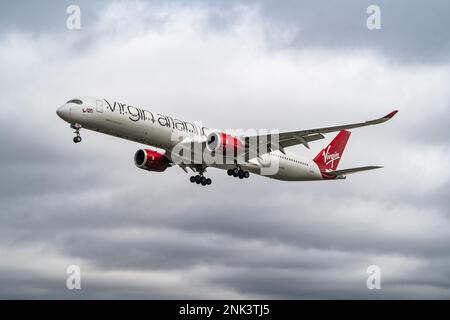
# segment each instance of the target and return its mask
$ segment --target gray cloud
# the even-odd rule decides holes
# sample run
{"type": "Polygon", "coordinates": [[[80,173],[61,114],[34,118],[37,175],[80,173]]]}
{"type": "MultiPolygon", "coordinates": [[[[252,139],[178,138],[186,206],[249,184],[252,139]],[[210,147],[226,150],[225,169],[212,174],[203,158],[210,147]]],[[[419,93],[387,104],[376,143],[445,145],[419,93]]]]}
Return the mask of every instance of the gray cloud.
{"type": "MultiPolygon", "coordinates": [[[[450,5],[446,0],[440,0],[431,2],[399,0],[395,1],[383,0],[374,2],[367,0],[353,0],[341,2],[316,1],[312,3],[308,1],[288,1],[278,2],[269,0],[259,1],[225,1],[181,0],[166,3],[168,7],[176,8],[179,4],[185,7],[207,7],[210,11],[210,16],[207,22],[212,31],[219,32],[233,24],[235,19],[236,7],[244,5],[256,8],[266,23],[265,33],[269,42],[276,46],[280,44],[298,49],[313,47],[347,51],[358,50],[362,47],[378,51],[399,62],[430,63],[448,62],[450,47],[447,13],[450,5]],[[367,6],[375,4],[381,8],[382,18],[382,30],[370,31],[366,28],[367,6]],[[281,29],[288,29],[294,33],[286,38],[281,37],[277,32],[281,29]]],[[[3,14],[0,26],[3,33],[16,32],[30,32],[38,36],[50,32],[60,32],[67,17],[65,10],[74,1],[42,1],[30,3],[29,1],[20,0],[13,3],[0,3],[0,10],[3,14]]],[[[76,2],[82,9],[84,31],[81,36],[83,43],[78,49],[82,49],[86,43],[91,43],[96,22],[108,8],[112,1],[89,1],[81,0],[76,2]]],[[[152,5],[159,5],[158,1],[146,1],[152,5]]],[[[132,6],[140,1],[131,1],[132,6]]],[[[119,23],[122,17],[118,17],[119,23]]]]}
{"type": "MultiPolygon", "coordinates": [[[[3,100],[0,170],[2,179],[0,186],[0,298],[399,298],[449,298],[449,252],[448,179],[445,173],[449,170],[448,126],[450,66],[445,58],[448,48],[436,44],[433,55],[426,54],[431,40],[402,25],[402,4],[381,3],[385,23],[379,42],[366,38],[364,17],[351,19],[365,4],[346,2],[341,8],[299,3],[244,5],[236,3],[105,3],[89,6],[88,15],[97,16],[77,33],[53,26],[52,16],[60,13],[60,5],[46,4],[25,23],[20,4],[11,8],[11,17],[0,44],[0,67],[5,75],[0,82],[0,94],[3,100]],[[329,183],[285,183],[254,176],[244,182],[228,178],[224,172],[212,169],[208,172],[215,182],[210,188],[192,187],[183,171],[173,167],[163,174],[145,172],[135,168],[131,157],[140,145],[85,131],[82,145],[73,145],[71,129],[55,115],[56,107],[77,94],[105,96],[193,120],[202,119],[213,126],[230,127],[306,128],[382,116],[395,106],[401,110],[397,117],[382,126],[354,131],[341,164],[342,168],[367,164],[385,165],[384,170],[352,176],[346,180],[329,183]],[[82,266],[83,290],[74,293],[65,289],[65,268],[72,263],[82,266]],[[366,267],[375,263],[383,269],[382,291],[366,290],[366,267]],[[391,50],[386,48],[397,39],[403,40],[391,50]],[[319,14],[328,24],[320,24],[319,14]]],[[[425,10],[421,21],[426,30],[437,32],[439,25],[425,10]]],[[[313,156],[331,137],[314,144],[312,152],[296,147],[294,151],[313,156]]],[[[407,16],[419,18],[419,1],[407,6],[407,16]]],[[[436,38],[443,39],[447,36],[443,28],[436,38]]]]}

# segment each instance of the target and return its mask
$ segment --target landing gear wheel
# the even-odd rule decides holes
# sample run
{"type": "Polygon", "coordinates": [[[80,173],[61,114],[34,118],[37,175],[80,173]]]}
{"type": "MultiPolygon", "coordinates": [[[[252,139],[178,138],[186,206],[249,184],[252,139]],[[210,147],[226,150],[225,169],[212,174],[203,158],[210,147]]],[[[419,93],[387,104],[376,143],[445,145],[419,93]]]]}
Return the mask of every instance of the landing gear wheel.
{"type": "Polygon", "coordinates": [[[193,176],[190,177],[190,181],[193,183],[200,184],[203,186],[209,185],[213,182],[212,181],[210,178],[206,178],[204,175],[205,171],[206,172],[205,168],[201,168],[196,170],[198,173],[197,175],[193,176]]]}
{"type": "Polygon", "coordinates": [[[249,178],[250,174],[248,171],[245,171],[244,174],[244,178],[249,178]]]}
{"type": "Polygon", "coordinates": [[[241,170],[239,170],[238,177],[239,175],[239,179],[243,179],[244,177],[244,172],[241,170]]]}
{"type": "Polygon", "coordinates": [[[73,138],[73,142],[76,143],[78,143],[82,141],[80,134],[81,125],[74,123],[76,124],[71,124],[70,127],[75,130],[74,132],[76,136],[73,138]]]}
{"type": "Polygon", "coordinates": [[[233,175],[233,169],[228,169],[227,172],[228,175],[231,176],[233,175]]]}

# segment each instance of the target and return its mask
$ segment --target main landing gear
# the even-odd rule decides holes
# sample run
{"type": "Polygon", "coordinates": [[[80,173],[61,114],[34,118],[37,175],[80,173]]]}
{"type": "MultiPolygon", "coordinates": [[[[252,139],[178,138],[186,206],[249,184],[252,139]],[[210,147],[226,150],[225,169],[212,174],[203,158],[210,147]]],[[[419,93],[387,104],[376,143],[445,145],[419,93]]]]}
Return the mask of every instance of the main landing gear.
{"type": "Polygon", "coordinates": [[[212,181],[210,178],[207,178],[202,175],[204,174],[198,174],[200,175],[192,176],[190,178],[190,182],[193,183],[200,184],[204,186],[209,185],[211,185],[212,181]]]}
{"type": "Polygon", "coordinates": [[[235,168],[231,169],[228,169],[227,172],[228,176],[239,177],[239,179],[249,178],[250,174],[248,171],[245,171],[240,168],[235,168]]]}
{"type": "Polygon", "coordinates": [[[204,167],[198,167],[197,166],[196,171],[200,174],[193,176],[190,177],[190,182],[193,183],[200,184],[204,186],[209,185],[211,185],[212,181],[210,178],[208,178],[204,177],[204,174],[206,171],[204,167]]]}
{"type": "Polygon", "coordinates": [[[71,128],[75,130],[74,133],[77,135],[73,138],[73,142],[75,143],[79,143],[83,140],[82,139],[80,135],[80,133],[81,125],[77,124],[71,124],[71,128]]]}

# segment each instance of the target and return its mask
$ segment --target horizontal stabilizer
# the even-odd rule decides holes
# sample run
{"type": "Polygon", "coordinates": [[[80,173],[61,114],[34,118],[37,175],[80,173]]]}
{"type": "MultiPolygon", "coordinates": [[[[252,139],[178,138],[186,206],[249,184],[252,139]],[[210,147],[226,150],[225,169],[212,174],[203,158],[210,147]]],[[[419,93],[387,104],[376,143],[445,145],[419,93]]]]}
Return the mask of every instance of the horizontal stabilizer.
{"type": "Polygon", "coordinates": [[[330,174],[336,176],[345,176],[345,175],[363,171],[365,171],[382,168],[381,166],[364,166],[366,167],[361,167],[345,169],[341,170],[329,171],[325,173],[330,174]]]}

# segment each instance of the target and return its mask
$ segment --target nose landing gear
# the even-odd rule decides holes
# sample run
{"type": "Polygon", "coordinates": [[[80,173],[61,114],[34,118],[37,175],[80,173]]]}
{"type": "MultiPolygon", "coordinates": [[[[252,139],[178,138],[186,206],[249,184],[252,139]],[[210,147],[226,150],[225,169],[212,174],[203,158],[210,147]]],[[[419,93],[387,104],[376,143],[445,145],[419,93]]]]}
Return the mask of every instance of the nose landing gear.
{"type": "Polygon", "coordinates": [[[75,143],[79,143],[83,140],[82,139],[80,135],[80,133],[81,125],[77,124],[71,124],[71,128],[75,130],[74,133],[77,135],[73,138],[73,142],[75,143]]]}
{"type": "Polygon", "coordinates": [[[248,171],[245,171],[240,168],[236,167],[237,168],[229,169],[227,171],[228,176],[239,177],[239,179],[249,178],[250,174],[248,171]]]}

